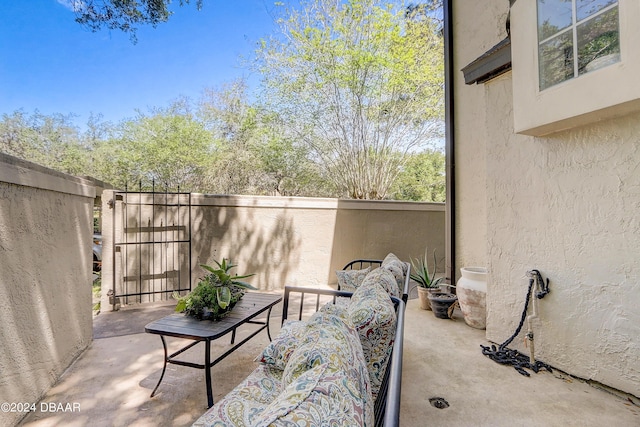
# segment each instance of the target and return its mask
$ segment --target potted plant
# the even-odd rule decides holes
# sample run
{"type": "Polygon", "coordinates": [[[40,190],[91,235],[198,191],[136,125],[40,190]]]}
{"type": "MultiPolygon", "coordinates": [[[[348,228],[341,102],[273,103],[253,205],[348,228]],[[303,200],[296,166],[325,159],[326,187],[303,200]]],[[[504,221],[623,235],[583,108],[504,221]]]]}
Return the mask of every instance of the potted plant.
{"type": "Polygon", "coordinates": [[[195,289],[188,294],[182,297],[176,294],[173,295],[179,300],[174,311],[179,312],[183,312],[187,315],[195,317],[201,320],[207,319],[214,320],[218,320],[224,317],[243,296],[246,289],[257,289],[248,283],[240,280],[255,275],[253,274],[238,276],[233,276],[228,272],[236,266],[226,259],[223,258],[221,262],[215,261],[217,268],[201,264],[201,267],[210,272],[201,279],[195,289]]]}
{"type": "Polygon", "coordinates": [[[433,271],[432,274],[429,270],[427,255],[427,251],[425,251],[424,259],[418,260],[420,259],[411,260],[412,267],[410,276],[417,284],[417,290],[421,308],[425,310],[432,310],[429,298],[428,297],[429,294],[440,290],[440,284],[443,279],[442,277],[435,279],[435,273],[437,265],[436,252],[435,249],[433,253],[434,261],[433,271]]]}
{"type": "Polygon", "coordinates": [[[452,318],[453,308],[452,310],[453,305],[457,300],[457,295],[447,292],[435,292],[429,294],[428,297],[434,314],[437,318],[446,319],[452,318]]]}

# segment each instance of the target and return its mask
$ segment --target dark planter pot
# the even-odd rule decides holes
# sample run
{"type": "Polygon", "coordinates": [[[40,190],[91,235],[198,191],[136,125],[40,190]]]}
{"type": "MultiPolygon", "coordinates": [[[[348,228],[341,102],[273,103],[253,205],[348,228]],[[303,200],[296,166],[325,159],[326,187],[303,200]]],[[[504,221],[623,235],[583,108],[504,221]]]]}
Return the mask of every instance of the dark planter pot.
{"type": "Polygon", "coordinates": [[[452,304],[454,304],[458,297],[454,294],[448,293],[441,293],[435,293],[429,294],[429,298],[432,310],[434,314],[437,318],[445,319],[449,319],[448,311],[452,304]]]}
{"type": "Polygon", "coordinates": [[[428,299],[429,294],[434,293],[441,292],[439,287],[435,288],[431,288],[417,287],[418,296],[421,309],[432,311],[431,306],[429,298],[428,299]]]}

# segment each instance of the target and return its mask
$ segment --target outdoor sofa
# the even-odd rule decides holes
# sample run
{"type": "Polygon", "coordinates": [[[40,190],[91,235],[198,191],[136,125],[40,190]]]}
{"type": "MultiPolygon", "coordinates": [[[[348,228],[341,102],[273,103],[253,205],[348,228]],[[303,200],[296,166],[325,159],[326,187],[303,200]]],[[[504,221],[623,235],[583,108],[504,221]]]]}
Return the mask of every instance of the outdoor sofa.
{"type": "Polygon", "coordinates": [[[254,427],[274,425],[337,426],[399,426],[404,315],[409,286],[410,264],[399,260],[395,255],[390,254],[383,260],[354,260],[338,273],[339,290],[286,286],[284,291],[282,325],[281,331],[255,360],[261,363],[248,377],[201,416],[193,426],[249,426],[254,427]]]}

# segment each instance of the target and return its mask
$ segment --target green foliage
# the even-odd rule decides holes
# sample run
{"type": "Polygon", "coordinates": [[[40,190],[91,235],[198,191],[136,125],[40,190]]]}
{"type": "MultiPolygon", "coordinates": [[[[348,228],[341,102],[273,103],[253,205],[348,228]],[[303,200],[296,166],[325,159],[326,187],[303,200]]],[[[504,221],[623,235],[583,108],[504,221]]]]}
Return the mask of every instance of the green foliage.
{"type": "Polygon", "coordinates": [[[287,132],[310,148],[341,196],[356,198],[381,199],[386,197],[402,163],[404,155],[433,135],[437,122],[443,119],[443,59],[442,38],[437,21],[422,13],[421,18],[376,0],[353,0],[342,2],[327,0],[301,0],[301,9],[285,9],[279,21],[282,37],[263,40],[258,52],[258,63],[264,79],[264,99],[286,124],[287,132]]]}
{"type": "Polygon", "coordinates": [[[101,274],[98,272],[97,277],[92,284],[92,308],[94,315],[99,314],[101,306],[100,297],[101,299],[101,274]]]}
{"type": "MultiPolygon", "coordinates": [[[[136,25],[149,25],[156,26],[167,21],[172,14],[168,9],[171,0],[72,0],[72,5],[75,13],[77,22],[95,32],[106,26],[110,30],[115,29],[131,34],[132,42],[136,42],[136,25]]],[[[196,0],[197,9],[201,8],[203,0],[196,0]]],[[[180,0],[180,5],[189,4],[191,0],[180,0]]]]}
{"type": "MultiPolygon", "coordinates": [[[[266,178],[265,182],[268,194],[286,196],[311,196],[320,197],[332,195],[331,191],[322,175],[321,170],[316,163],[311,160],[311,154],[309,149],[306,145],[297,143],[292,139],[278,135],[270,130],[265,136],[262,144],[256,146],[256,154],[266,178]]],[[[272,130],[278,130],[280,126],[273,126],[272,130]]]]}
{"type": "Polygon", "coordinates": [[[216,148],[210,175],[207,179],[208,189],[217,193],[230,194],[240,194],[305,196],[324,195],[325,182],[319,174],[317,166],[310,158],[309,149],[305,146],[297,143],[286,134],[283,123],[278,115],[257,104],[249,104],[246,83],[240,80],[216,90],[208,89],[199,103],[198,115],[204,124],[213,134],[216,148]]]}
{"type": "Polygon", "coordinates": [[[74,115],[53,114],[48,116],[36,111],[30,115],[19,109],[10,115],[3,113],[0,125],[0,151],[65,173],[79,175],[88,169],[90,149],[83,142],[82,137],[77,127],[72,122],[74,115]]]}
{"type": "Polygon", "coordinates": [[[423,259],[419,259],[411,260],[412,266],[410,277],[417,282],[418,286],[425,288],[437,288],[444,278],[442,277],[435,280],[435,275],[437,267],[436,252],[434,249],[433,256],[434,260],[433,271],[434,272],[430,273],[426,250],[423,259]]]}
{"type": "Polygon", "coordinates": [[[99,178],[122,189],[126,184],[149,183],[154,181],[159,185],[166,185],[174,191],[180,186],[181,191],[201,191],[203,187],[203,175],[210,164],[212,136],[185,106],[178,101],[167,109],[156,109],[149,115],[141,114],[135,119],[126,120],[120,124],[113,137],[101,143],[96,147],[95,160],[99,178]]]}
{"type": "Polygon", "coordinates": [[[243,297],[245,289],[256,289],[246,281],[239,280],[253,276],[255,274],[243,275],[231,275],[230,270],[236,266],[226,259],[224,257],[221,262],[214,260],[218,268],[205,265],[200,266],[210,273],[201,279],[195,289],[187,295],[182,297],[176,294],[173,295],[178,301],[175,310],[177,312],[183,312],[187,315],[195,317],[199,319],[209,319],[216,320],[224,316],[243,297]]]}
{"type": "Polygon", "coordinates": [[[406,161],[393,185],[391,193],[393,199],[400,200],[429,201],[432,202],[444,202],[446,198],[445,155],[441,150],[432,149],[428,149],[422,152],[408,154],[406,161]]]}

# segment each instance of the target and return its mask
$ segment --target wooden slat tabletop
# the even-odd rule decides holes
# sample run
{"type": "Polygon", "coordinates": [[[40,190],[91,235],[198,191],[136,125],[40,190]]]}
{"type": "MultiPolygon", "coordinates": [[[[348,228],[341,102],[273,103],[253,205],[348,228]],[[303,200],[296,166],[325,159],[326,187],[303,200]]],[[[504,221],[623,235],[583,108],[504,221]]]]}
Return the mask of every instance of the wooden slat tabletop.
{"type": "Polygon", "coordinates": [[[146,325],[145,329],[147,333],[184,338],[200,341],[217,339],[269,309],[282,300],[281,295],[256,292],[247,292],[243,298],[238,302],[229,314],[219,321],[200,320],[178,313],[167,316],[146,325]]]}

